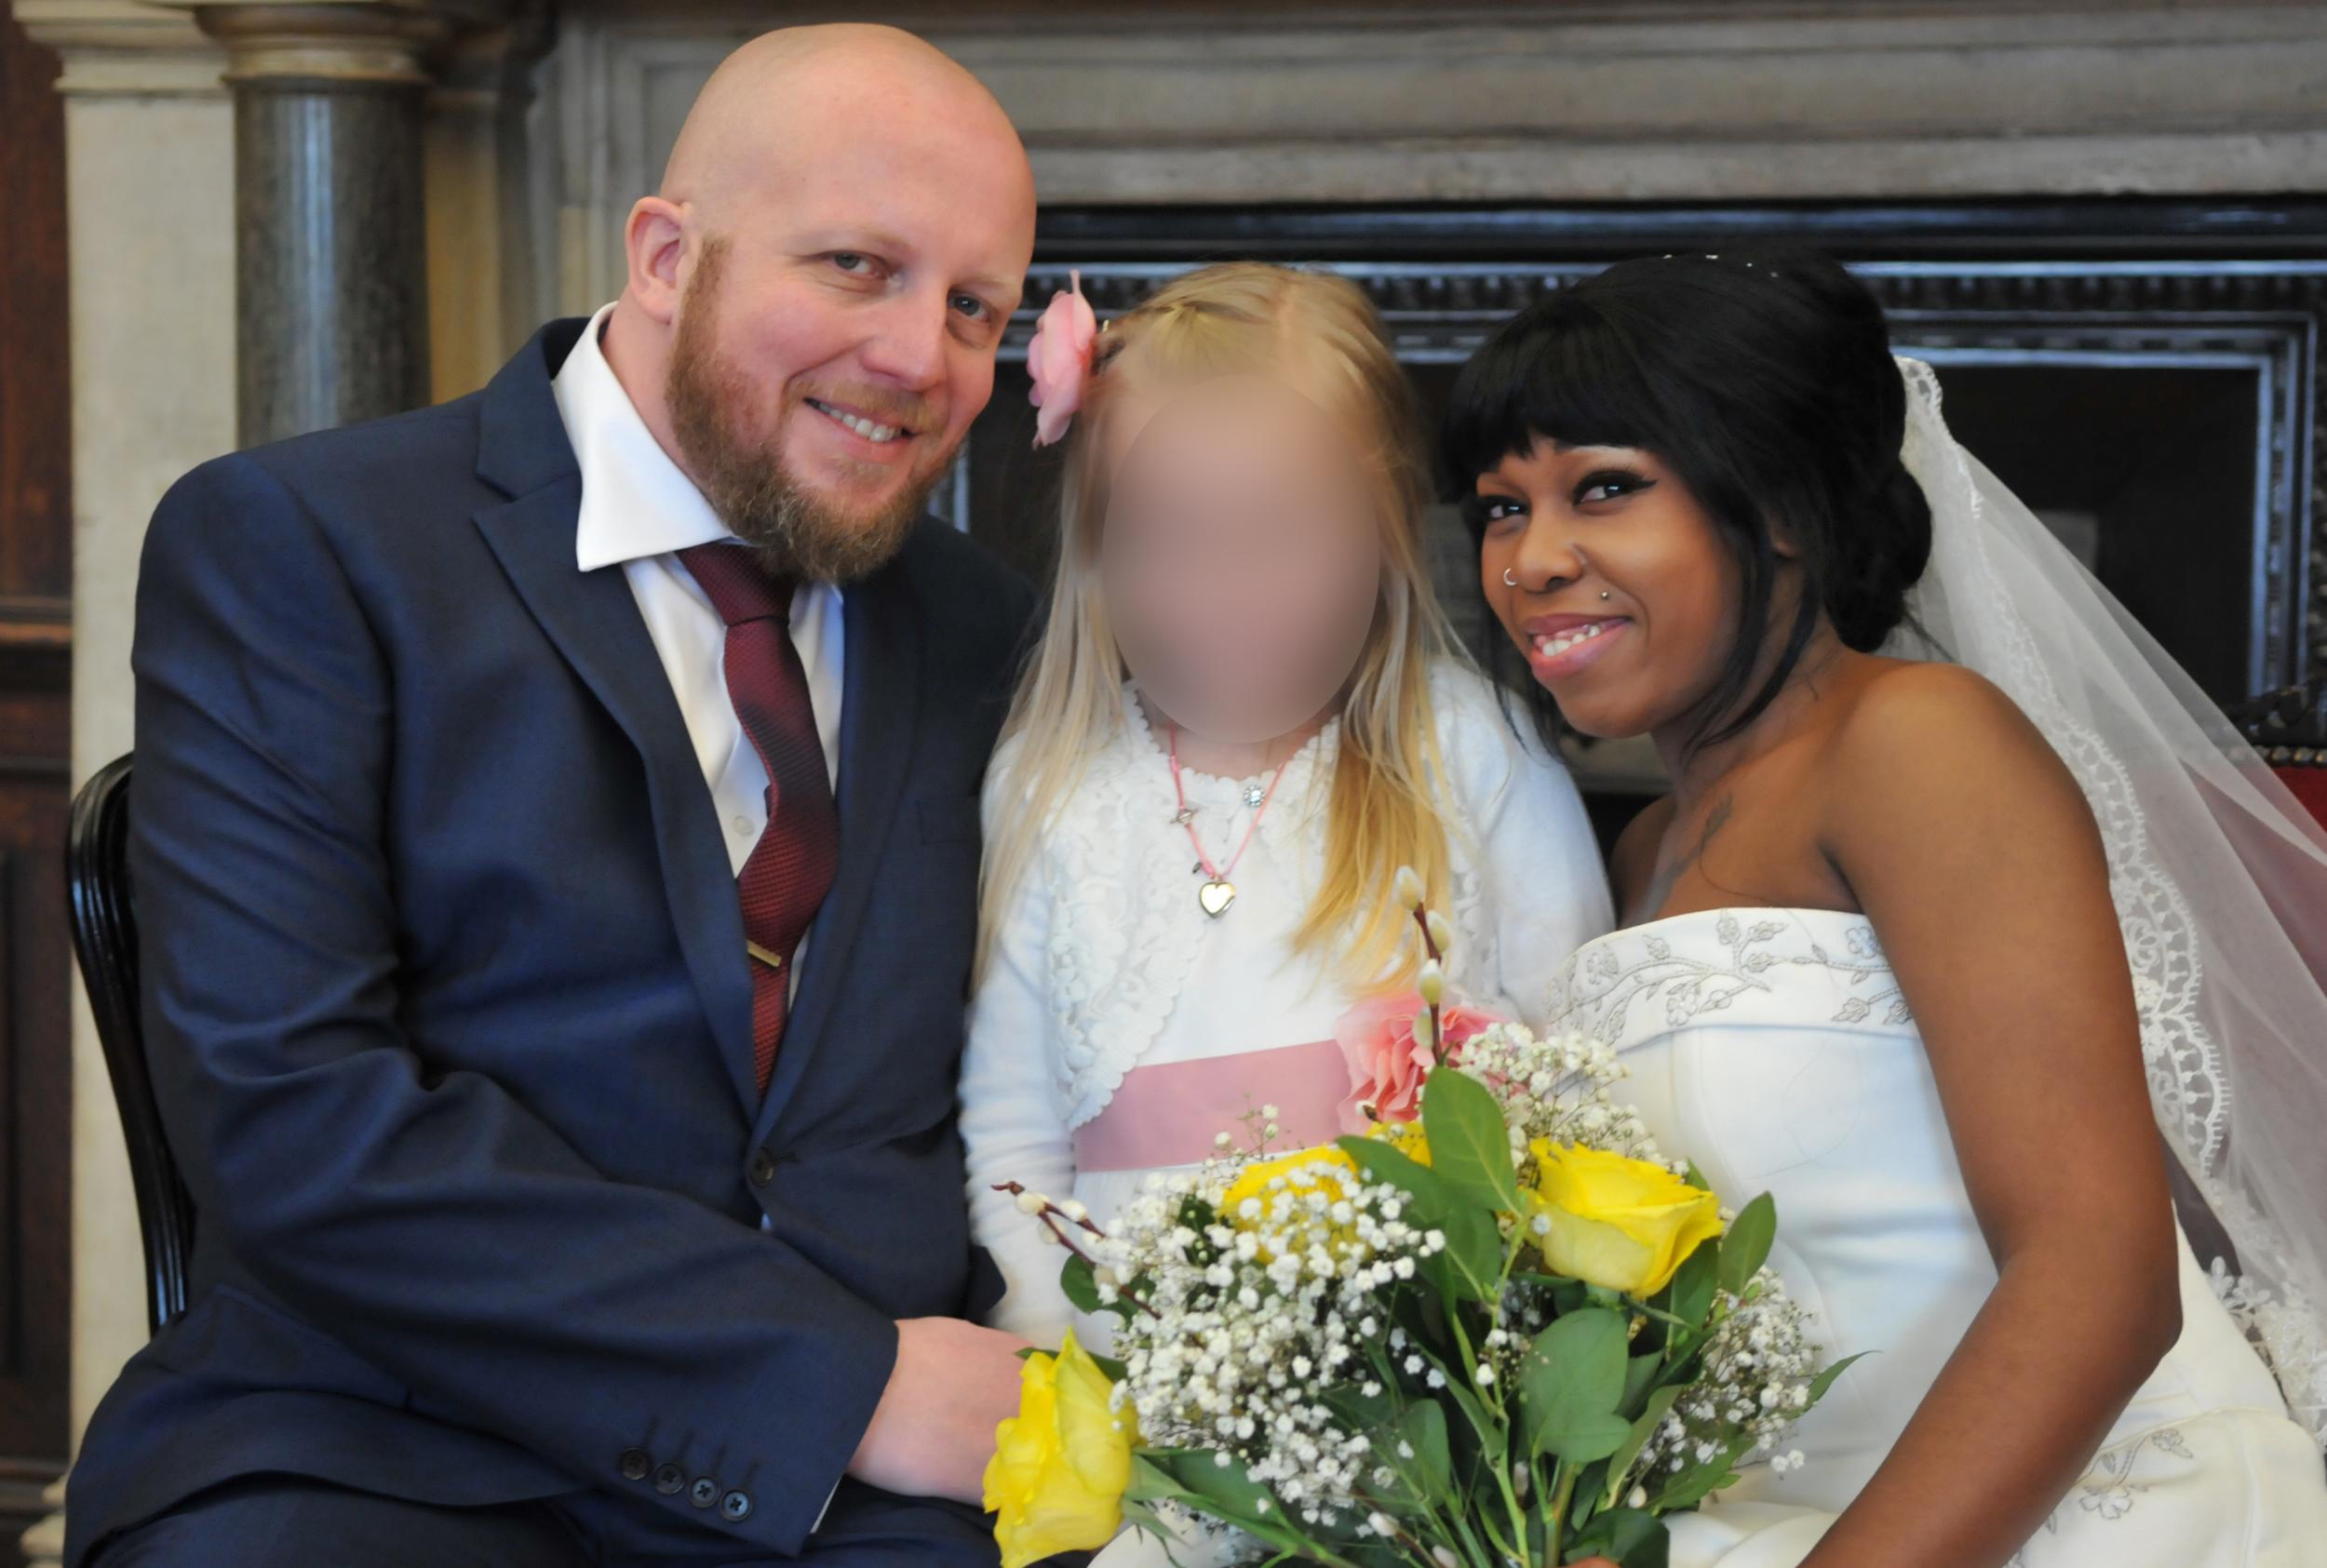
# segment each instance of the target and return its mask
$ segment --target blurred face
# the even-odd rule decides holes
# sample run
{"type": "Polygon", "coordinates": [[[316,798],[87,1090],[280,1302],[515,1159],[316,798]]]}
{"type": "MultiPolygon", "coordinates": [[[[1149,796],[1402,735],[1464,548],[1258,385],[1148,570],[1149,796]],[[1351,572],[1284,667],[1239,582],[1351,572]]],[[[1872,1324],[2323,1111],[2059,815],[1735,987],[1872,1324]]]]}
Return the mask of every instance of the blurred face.
{"type": "Polygon", "coordinates": [[[1481,572],[1486,599],[1567,721],[1581,732],[1601,737],[1632,736],[1691,722],[1712,690],[1733,640],[1740,588],[1738,570],[1713,520],[1675,473],[1650,451],[1627,448],[1567,447],[1539,437],[1527,450],[1477,477],[1469,504],[1482,526],[1481,572]]]}
{"type": "Polygon", "coordinates": [[[743,209],[727,233],[700,246],[682,297],[666,390],[674,432],[691,472],[730,528],[810,578],[849,582],[893,556],[991,392],[996,350],[1030,256],[1031,215],[1019,171],[919,148],[919,159],[865,142],[829,165],[796,171],[790,187],[743,209]]]}
{"type": "Polygon", "coordinates": [[[1321,409],[1289,387],[1233,377],[1190,387],[1140,419],[1112,476],[1100,542],[1099,571],[1118,645],[1141,692],[1176,724],[1213,741],[1255,744],[1292,733],[1332,707],[1359,663],[1379,606],[1384,563],[1379,522],[1359,454],[1321,409]]]}

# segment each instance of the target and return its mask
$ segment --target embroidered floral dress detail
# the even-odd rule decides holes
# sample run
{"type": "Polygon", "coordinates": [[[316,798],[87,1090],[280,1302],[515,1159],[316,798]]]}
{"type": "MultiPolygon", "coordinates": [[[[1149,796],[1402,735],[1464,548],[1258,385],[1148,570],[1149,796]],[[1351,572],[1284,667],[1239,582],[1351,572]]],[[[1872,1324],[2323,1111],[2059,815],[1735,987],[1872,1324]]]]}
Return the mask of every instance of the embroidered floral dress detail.
{"type": "MultiPolygon", "coordinates": [[[[2140,1462],[2146,1450],[2193,1465],[2196,1458],[2179,1428],[2167,1427],[2149,1431],[2099,1452],[2091,1467],[2042,1527],[2044,1537],[2056,1537],[2072,1509],[2113,1524],[2132,1515],[2153,1482],[2140,1462]]],[[[2008,1561],[2007,1568],[2034,1568],[2024,1548],[2008,1561]]]]}
{"type": "Polygon", "coordinates": [[[1871,926],[1861,919],[1847,926],[1835,951],[1784,910],[1715,910],[1714,944],[1676,943],[1658,929],[1675,922],[1653,921],[1612,934],[1577,953],[1554,982],[1544,1007],[1549,1024],[1619,1043],[1639,1026],[1632,1013],[1635,1005],[1655,1012],[1658,1025],[1675,1028],[1708,1013],[1726,1012],[1743,996],[1778,997],[1777,977],[1804,968],[1823,971],[1840,985],[1832,1021],[1842,1024],[1877,1023],[1890,1027],[1912,1027],[1912,1016],[1871,926]]]}

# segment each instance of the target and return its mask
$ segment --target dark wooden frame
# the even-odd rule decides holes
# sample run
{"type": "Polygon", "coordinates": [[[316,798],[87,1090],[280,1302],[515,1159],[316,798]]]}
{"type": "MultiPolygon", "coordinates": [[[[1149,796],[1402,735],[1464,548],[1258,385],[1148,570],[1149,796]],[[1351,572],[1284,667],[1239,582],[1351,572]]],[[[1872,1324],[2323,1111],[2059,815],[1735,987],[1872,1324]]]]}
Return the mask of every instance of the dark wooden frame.
{"type": "MultiPolygon", "coordinates": [[[[2060,363],[2231,366],[2254,371],[2260,388],[2249,691],[2327,678],[2327,399],[2319,344],[2327,322],[2327,200],[2289,198],[2253,201],[2108,200],[1491,208],[1132,208],[1049,209],[1042,216],[1026,297],[1002,349],[1005,362],[1021,362],[1035,314],[1075,268],[1101,316],[1127,308],[1163,278],[1204,261],[1239,256],[1327,264],[1360,282],[1381,310],[1404,357],[1417,363],[1460,360],[1496,323],[1531,301],[1621,256],[1773,240],[1819,244],[1850,263],[1883,300],[1903,347],[1944,364],[2060,363]]],[[[967,522],[969,486],[956,483],[943,499],[967,522]]]]}
{"type": "Polygon", "coordinates": [[[58,884],[69,795],[72,511],[69,409],[71,401],[63,120],[54,52],[34,46],[13,18],[0,13],[0,209],[9,213],[9,242],[0,256],[0,1568],[15,1562],[19,1534],[50,1510],[44,1493],[66,1464],[70,1427],[71,1209],[71,965],[58,884]]]}

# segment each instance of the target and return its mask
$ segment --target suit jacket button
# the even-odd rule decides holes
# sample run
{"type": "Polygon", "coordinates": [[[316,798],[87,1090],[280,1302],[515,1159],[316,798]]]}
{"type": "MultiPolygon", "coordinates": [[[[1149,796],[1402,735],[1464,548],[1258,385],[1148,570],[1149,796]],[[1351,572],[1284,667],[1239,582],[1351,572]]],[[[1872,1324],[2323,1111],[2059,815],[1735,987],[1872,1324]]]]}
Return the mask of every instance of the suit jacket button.
{"type": "Polygon", "coordinates": [[[764,1187],[772,1183],[775,1176],[776,1162],[772,1153],[763,1146],[753,1149],[748,1162],[747,1173],[749,1181],[754,1186],[764,1187]]]}
{"type": "Polygon", "coordinates": [[[720,1494],[719,1483],[713,1478],[702,1477],[694,1481],[690,1492],[690,1502],[698,1508],[708,1508],[719,1501],[720,1494]]]}
{"type": "Polygon", "coordinates": [[[729,1491],[721,1500],[720,1506],[723,1518],[732,1522],[741,1522],[748,1517],[752,1510],[752,1502],[747,1494],[740,1490],[729,1491]]]}
{"type": "Polygon", "coordinates": [[[677,1465],[666,1462],[653,1471],[653,1483],[658,1493],[667,1495],[679,1493],[687,1483],[682,1470],[677,1465]]]}
{"type": "Polygon", "coordinates": [[[624,1452],[618,1461],[621,1474],[626,1481],[637,1481],[645,1480],[652,1468],[652,1457],[644,1448],[634,1447],[624,1452]]]}

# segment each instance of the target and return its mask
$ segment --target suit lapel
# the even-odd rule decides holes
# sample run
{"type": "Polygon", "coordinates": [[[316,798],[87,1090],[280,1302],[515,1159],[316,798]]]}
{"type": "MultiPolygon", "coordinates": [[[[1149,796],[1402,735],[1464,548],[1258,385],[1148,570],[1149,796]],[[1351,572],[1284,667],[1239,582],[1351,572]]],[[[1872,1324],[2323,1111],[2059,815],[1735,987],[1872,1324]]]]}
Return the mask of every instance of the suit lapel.
{"type": "Polygon", "coordinates": [[[845,593],[843,705],[838,793],[841,854],[833,887],[811,929],[798,990],[761,1115],[762,1129],[800,1081],[811,1058],[822,1048],[897,808],[908,772],[919,715],[919,632],[902,567],[894,563],[845,593]]]}
{"type": "Polygon", "coordinates": [[[623,571],[611,568],[586,573],[578,570],[573,553],[578,485],[552,487],[479,515],[477,522],[534,617],[636,747],[646,772],[655,839],[669,905],[688,969],[747,1112],[757,1098],[752,1059],[749,982],[739,905],[729,862],[682,716],[623,571]]]}
{"type": "Polygon", "coordinates": [[[637,749],[647,777],[653,832],[667,898],[687,967],[742,1105],[748,1115],[759,1100],[752,1058],[750,984],[735,884],[714,811],[675,696],[624,572],[612,568],[584,573],[575,556],[581,483],[547,379],[578,331],[578,323],[559,323],[546,328],[487,389],[480,424],[480,475],[515,498],[477,514],[475,522],[531,613],[637,749]]]}

